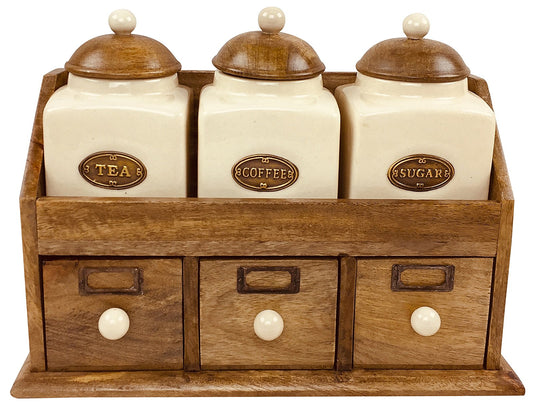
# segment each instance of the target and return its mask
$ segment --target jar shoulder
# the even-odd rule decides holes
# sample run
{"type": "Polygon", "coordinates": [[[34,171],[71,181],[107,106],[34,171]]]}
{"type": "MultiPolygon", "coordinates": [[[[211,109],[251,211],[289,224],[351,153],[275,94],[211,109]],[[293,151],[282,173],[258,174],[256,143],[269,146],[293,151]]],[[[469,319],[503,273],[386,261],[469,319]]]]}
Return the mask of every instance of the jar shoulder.
{"type": "Polygon", "coordinates": [[[490,119],[494,119],[494,112],[487,103],[474,93],[467,91],[462,96],[449,97],[395,96],[364,93],[356,84],[348,84],[337,88],[335,92],[335,97],[343,113],[355,114],[360,116],[382,114],[421,114],[434,113],[440,115],[444,114],[455,115],[463,117],[468,116],[480,116],[490,119]]]}
{"type": "Polygon", "coordinates": [[[44,114],[57,113],[67,111],[83,109],[100,110],[104,110],[112,108],[144,108],[148,110],[160,109],[167,111],[173,110],[180,111],[189,107],[190,102],[192,95],[192,90],[185,86],[177,86],[166,92],[146,93],[136,93],[126,94],[122,93],[112,94],[102,94],[79,91],[71,88],[67,84],[56,91],[50,98],[45,107],[44,114]]]}
{"type": "Polygon", "coordinates": [[[218,88],[212,84],[204,87],[201,92],[199,103],[199,115],[237,112],[256,111],[267,111],[307,112],[315,114],[333,115],[338,116],[340,115],[338,106],[334,96],[330,91],[325,88],[318,92],[312,94],[296,96],[251,94],[233,93],[218,88]]]}

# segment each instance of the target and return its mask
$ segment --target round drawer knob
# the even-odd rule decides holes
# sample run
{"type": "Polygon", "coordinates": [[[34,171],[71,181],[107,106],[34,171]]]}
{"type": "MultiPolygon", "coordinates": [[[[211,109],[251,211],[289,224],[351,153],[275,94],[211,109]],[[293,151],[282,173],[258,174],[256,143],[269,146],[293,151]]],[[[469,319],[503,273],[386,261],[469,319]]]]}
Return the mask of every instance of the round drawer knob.
{"type": "Polygon", "coordinates": [[[415,332],[422,336],[431,336],[438,332],[440,328],[441,324],[441,320],[439,314],[431,307],[424,306],[418,308],[412,313],[411,320],[411,326],[415,332]]]}
{"type": "Polygon", "coordinates": [[[255,318],[254,323],[254,330],[256,335],[261,339],[267,341],[271,341],[277,338],[281,335],[283,331],[284,325],[283,319],[280,314],[273,310],[264,310],[259,313],[255,318]]]}
{"type": "Polygon", "coordinates": [[[128,332],[130,323],[128,314],[123,310],[119,308],[111,308],[102,313],[99,319],[98,326],[99,331],[103,337],[109,340],[117,340],[121,338],[128,332]]]}

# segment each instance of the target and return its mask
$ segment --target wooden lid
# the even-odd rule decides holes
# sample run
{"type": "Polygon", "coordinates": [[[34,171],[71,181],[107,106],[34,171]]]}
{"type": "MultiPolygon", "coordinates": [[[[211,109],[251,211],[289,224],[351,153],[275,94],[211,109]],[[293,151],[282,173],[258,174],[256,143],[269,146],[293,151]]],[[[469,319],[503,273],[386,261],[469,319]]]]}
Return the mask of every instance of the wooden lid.
{"type": "Polygon", "coordinates": [[[89,78],[108,79],[144,79],[164,77],[175,74],[181,69],[181,65],[164,45],[153,39],[143,36],[131,34],[136,25],[136,18],[129,10],[117,10],[110,15],[109,24],[114,33],[93,38],[79,47],[65,65],[67,71],[76,75],[89,78]]]}
{"type": "Polygon", "coordinates": [[[258,18],[259,25],[262,31],[249,32],[236,36],[227,42],[213,59],[214,66],[224,73],[240,77],[267,80],[298,80],[311,78],[320,75],[326,68],[312,47],[306,42],[294,36],[280,32],[285,23],[284,13],[277,7],[268,7],[261,11],[258,18]]]}
{"type": "Polygon", "coordinates": [[[422,38],[429,32],[429,22],[423,14],[411,14],[403,21],[403,28],[407,38],[399,38],[386,40],[377,44],[368,50],[356,66],[357,71],[368,76],[382,79],[398,81],[431,83],[450,82],[462,80],[468,76],[470,71],[459,54],[452,47],[437,41],[422,38]]]}

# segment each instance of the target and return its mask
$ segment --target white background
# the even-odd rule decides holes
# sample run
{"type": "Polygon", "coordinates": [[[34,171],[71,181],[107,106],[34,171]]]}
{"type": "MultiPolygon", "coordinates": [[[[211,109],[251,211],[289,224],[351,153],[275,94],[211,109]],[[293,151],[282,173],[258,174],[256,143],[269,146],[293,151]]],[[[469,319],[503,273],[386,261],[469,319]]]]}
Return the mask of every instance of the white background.
{"type": "MultiPolygon", "coordinates": [[[[174,53],[185,69],[212,69],[211,59],[228,39],[243,32],[257,29],[257,14],[264,6],[277,5],[285,11],[287,21],[284,31],[301,37],[313,46],[330,71],[353,71],[358,60],[369,47],[381,40],[403,35],[401,28],[403,18],[413,12],[425,12],[431,23],[429,38],[447,43],[459,52],[473,73],[486,79],[489,85],[516,198],[514,233],[503,344],[503,354],[527,387],[533,386],[531,321],[532,317],[533,258],[530,245],[533,211],[532,200],[533,156],[531,148],[533,105],[530,97],[533,93],[532,74],[533,31],[529,1],[426,1],[418,0],[340,1],[336,0],[318,1],[206,1],[72,1],[47,0],[43,1],[7,1],[0,4],[1,71],[0,115],[1,213],[1,281],[0,294],[3,326],[1,332],[0,398],[13,401],[8,392],[28,352],[28,348],[18,198],[37,99],[43,74],[64,64],[79,45],[95,36],[108,33],[107,16],[115,8],[130,8],[137,16],[136,33],[152,37],[162,42],[174,53]]],[[[529,398],[446,398],[365,398],[365,402],[465,402],[523,402],[529,398]]],[[[314,402],[351,402],[360,398],[317,398],[314,402]]],[[[116,399],[112,402],[139,402],[144,399],[116,399]]],[[[177,399],[207,402],[212,399],[187,399],[177,399]]],[[[291,402],[307,402],[307,398],[295,399],[291,402]]],[[[234,402],[232,398],[217,401],[234,402]]]]}

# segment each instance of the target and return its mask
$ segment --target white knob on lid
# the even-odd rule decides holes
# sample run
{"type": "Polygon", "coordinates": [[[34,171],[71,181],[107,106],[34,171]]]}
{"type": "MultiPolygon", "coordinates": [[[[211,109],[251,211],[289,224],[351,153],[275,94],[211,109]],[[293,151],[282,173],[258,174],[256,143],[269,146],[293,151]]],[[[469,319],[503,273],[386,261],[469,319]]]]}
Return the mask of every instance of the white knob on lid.
{"type": "Polygon", "coordinates": [[[429,21],[425,15],[420,13],[415,13],[406,17],[403,22],[403,30],[406,36],[410,39],[422,39],[429,31],[430,26],[429,21]]]}
{"type": "Polygon", "coordinates": [[[266,341],[270,341],[274,340],[279,337],[282,333],[284,328],[284,324],[283,319],[280,314],[273,310],[265,310],[258,313],[254,321],[254,331],[257,336],[261,339],[266,341]]]}
{"type": "Polygon", "coordinates": [[[439,315],[437,311],[430,307],[424,306],[418,308],[412,313],[411,320],[411,325],[414,331],[418,334],[422,336],[431,336],[438,332],[440,328],[441,324],[441,320],[439,315]]]}
{"type": "Polygon", "coordinates": [[[129,329],[130,323],[129,317],[127,313],[123,310],[119,308],[110,308],[103,312],[99,319],[98,326],[99,331],[101,335],[105,338],[109,340],[117,340],[125,336],[129,329]]]}
{"type": "Polygon", "coordinates": [[[272,34],[279,33],[283,28],[285,24],[285,16],[282,10],[276,7],[267,7],[260,11],[258,18],[259,26],[263,32],[272,34]]]}
{"type": "Polygon", "coordinates": [[[134,15],[131,11],[124,9],[119,9],[111,13],[108,20],[110,27],[115,34],[120,35],[130,35],[136,26],[136,19],[134,15]]]}

